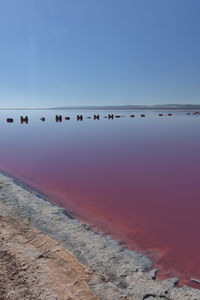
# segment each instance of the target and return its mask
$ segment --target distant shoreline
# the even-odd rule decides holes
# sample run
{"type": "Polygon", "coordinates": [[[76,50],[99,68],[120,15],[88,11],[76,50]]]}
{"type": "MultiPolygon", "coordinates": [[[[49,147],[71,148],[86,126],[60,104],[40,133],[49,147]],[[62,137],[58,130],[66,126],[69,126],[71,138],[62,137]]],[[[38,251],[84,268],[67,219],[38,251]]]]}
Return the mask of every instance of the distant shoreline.
{"type": "Polygon", "coordinates": [[[15,108],[0,108],[0,110],[120,110],[126,110],[130,111],[135,110],[161,110],[168,111],[166,110],[175,111],[180,110],[187,111],[187,110],[191,111],[200,110],[200,104],[194,105],[196,104],[168,104],[164,105],[119,105],[111,106],[113,105],[103,106],[65,106],[55,107],[27,108],[23,107],[15,108]]]}

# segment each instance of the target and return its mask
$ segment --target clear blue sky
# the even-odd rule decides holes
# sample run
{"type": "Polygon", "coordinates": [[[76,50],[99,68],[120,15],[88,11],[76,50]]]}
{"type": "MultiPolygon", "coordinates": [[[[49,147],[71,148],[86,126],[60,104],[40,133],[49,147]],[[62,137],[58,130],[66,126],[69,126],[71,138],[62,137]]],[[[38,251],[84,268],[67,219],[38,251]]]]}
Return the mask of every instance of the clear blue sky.
{"type": "Polygon", "coordinates": [[[186,103],[200,104],[200,0],[0,0],[0,107],[33,107],[69,105],[104,105],[186,103]]]}

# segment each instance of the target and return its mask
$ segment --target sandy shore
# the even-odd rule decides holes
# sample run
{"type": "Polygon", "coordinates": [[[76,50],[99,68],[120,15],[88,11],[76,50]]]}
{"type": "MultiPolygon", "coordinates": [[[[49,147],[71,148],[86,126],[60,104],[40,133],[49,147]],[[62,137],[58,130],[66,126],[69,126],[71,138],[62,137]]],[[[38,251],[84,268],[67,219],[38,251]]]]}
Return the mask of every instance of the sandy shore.
{"type": "Polygon", "coordinates": [[[127,250],[111,237],[96,232],[70,215],[63,209],[57,206],[35,192],[18,183],[12,178],[0,173],[0,299],[58,299],[62,300],[77,299],[107,299],[112,300],[124,299],[147,300],[163,299],[200,300],[200,290],[185,287],[177,288],[178,278],[172,278],[161,281],[156,280],[156,270],[149,271],[152,264],[148,257],[138,252],[127,250]]]}

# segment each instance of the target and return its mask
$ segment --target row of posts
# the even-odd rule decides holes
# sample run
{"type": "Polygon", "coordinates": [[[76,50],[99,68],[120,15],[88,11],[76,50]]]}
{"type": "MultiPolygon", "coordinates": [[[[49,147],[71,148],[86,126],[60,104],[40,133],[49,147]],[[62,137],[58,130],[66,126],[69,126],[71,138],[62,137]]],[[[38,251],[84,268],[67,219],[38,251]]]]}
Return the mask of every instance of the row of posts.
{"type": "MultiPolygon", "coordinates": [[[[115,118],[120,118],[125,117],[124,115],[120,115],[108,114],[107,116],[103,116],[103,118],[105,118],[113,120],[115,118]]],[[[28,124],[28,120],[29,122],[28,116],[21,116],[20,119],[21,124],[26,123],[24,124],[28,124]]],[[[63,121],[63,116],[61,115],[56,115],[55,117],[55,121],[57,122],[61,122],[63,121]]],[[[76,115],[77,121],[83,121],[83,115],[81,114],[81,115],[76,115]]],[[[98,114],[94,114],[93,117],[93,119],[96,120],[100,120],[100,115],[98,114]]],[[[13,123],[14,121],[14,119],[12,118],[7,118],[7,122],[9,123],[13,123]]],[[[40,119],[43,123],[44,122],[46,121],[45,117],[41,117],[40,119]]],[[[66,117],[64,117],[65,120],[70,120],[70,117],[68,116],[66,117]]],[[[158,116],[164,116],[164,114],[160,113],[159,112],[158,116]]],[[[131,114],[130,117],[133,118],[136,116],[133,114],[131,114]]],[[[141,114],[140,117],[145,117],[145,114],[141,114]]],[[[170,113],[169,113],[165,115],[172,116],[172,114],[170,113]]],[[[91,119],[92,117],[88,116],[87,119],[91,119]]],[[[186,114],[191,114],[189,113],[188,113],[186,114]]]]}
{"type": "MultiPolygon", "coordinates": [[[[103,116],[103,118],[111,119],[112,120],[115,118],[120,118],[125,117],[124,115],[120,115],[108,114],[107,116],[103,116]]],[[[28,124],[29,118],[28,120],[28,116],[21,116],[20,119],[21,124],[26,123],[24,124],[28,124]]],[[[63,119],[63,116],[61,115],[56,115],[55,119],[57,123],[58,122],[62,122],[63,119]]],[[[93,116],[93,119],[96,120],[100,120],[100,115],[98,114],[94,114],[93,116]]],[[[168,116],[172,116],[172,113],[162,114],[164,113],[160,113],[157,115],[161,117],[166,115],[168,116]]],[[[83,115],[77,115],[77,121],[83,121],[83,115]]],[[[13,123],[14,121],[14,119],[12,118],[7,118],[7,122],[9,123],[13,123]]],[[[41,117],[40,120],[44,122],[46,121],[45,117],[41,117]]],[[[192,114],[196,115],[200,115],[200,112],[195,112],[192,114]]],[[[70,120],[70,117],[68,116],[66,117],[64,117],[65,120],[70,120]]],[[[133,118],[136,116],[133,114],[131,114],[130,117],[133,118]]],[[[145,117],[145,114],[141,114],[140,117],[145,117]]],[[[91,116],[90,116],[89,116],[85,118],[90,119],[92,118],[91,116]]],[[[188,112],[185,114],[189,115],[192,113],[188,112]]]]}

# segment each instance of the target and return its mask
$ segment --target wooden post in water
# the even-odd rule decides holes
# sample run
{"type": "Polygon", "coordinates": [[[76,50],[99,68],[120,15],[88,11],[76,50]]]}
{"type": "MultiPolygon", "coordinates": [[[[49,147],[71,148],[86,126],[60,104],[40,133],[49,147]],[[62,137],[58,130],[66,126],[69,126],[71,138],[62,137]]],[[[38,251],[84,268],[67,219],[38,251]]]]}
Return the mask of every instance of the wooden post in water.
{"type": "Polygon", "coordinates": [[[45,121],[45,117],[41,117],[40,119],[43,123],[45,121]]]}
{"type": "Polygon", "coordinates": [[[21,124],[26,123],[24,124],[28,124],[28,116],[23,117],[22,115],[20,118],[21,124]]]}
{"type": "Polygon", "coordinates": [[[130,117],[133,118],[136,116],[133,114],[131,114],[130,117]]]}
{"type": "Polygon", "coordinates": [[[56,122],[62,122],[62,115],[56,115],[56,122]]]}
{"type": "Polygon", "coordinates": [[[83,121],[83,115],[77,115],[77,121],[83,121]]]}
{"type": "Polygon", "coordinates": [[[112,114],[108,114],[108,119],[114,119],[114,115],[112,114]]]}
{"type": "Polygon", "coordinates": [[[7,122],[9,123],[13,123],[15,121],[11,118],[7,118],[7,122]]]}
{"type": "Polygon", "coordinates": [[[99,113],[98,115],[94,115],[94,120],[99,120],[100,118],[99,113]]]}

